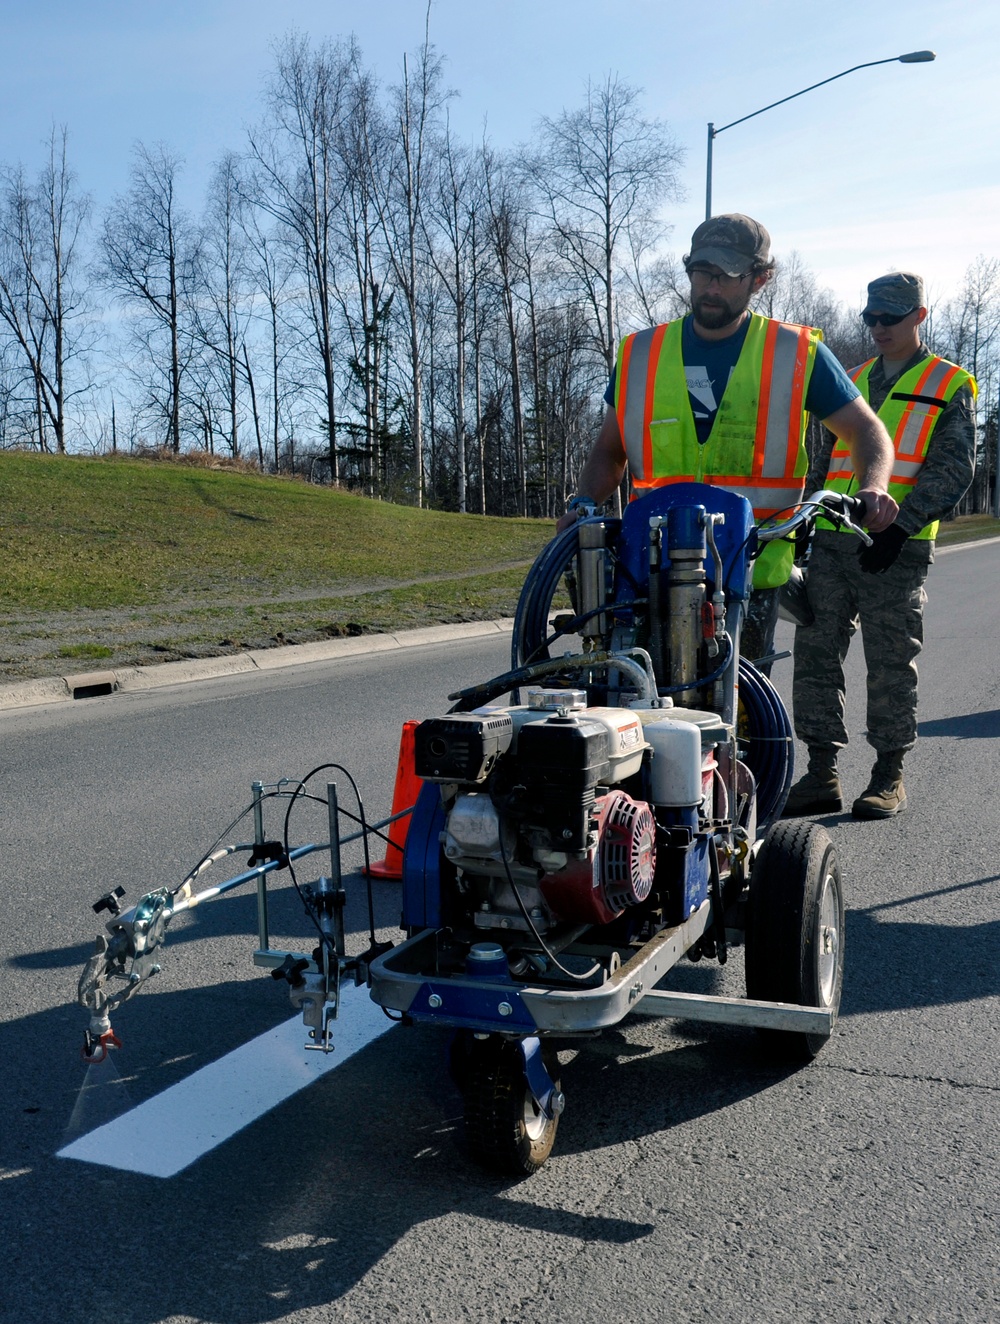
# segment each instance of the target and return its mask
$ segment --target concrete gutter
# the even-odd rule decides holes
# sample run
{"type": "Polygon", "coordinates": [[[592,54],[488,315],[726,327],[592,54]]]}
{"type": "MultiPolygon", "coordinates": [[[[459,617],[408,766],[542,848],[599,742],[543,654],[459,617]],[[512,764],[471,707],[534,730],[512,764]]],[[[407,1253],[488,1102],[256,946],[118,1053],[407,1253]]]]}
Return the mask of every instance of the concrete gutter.
{"type": "Polygon", "coordinates": [[[219,656],[177,661],[142,667],[130,667],[31,680],[0,685],[0,711],[122,693],[134,693],[160,687],[251,672],[264,671],[461,640],[491,637],[512,632],[513,619],[505,619],[428,627],[403,632],[364,635],[219,656]]]}

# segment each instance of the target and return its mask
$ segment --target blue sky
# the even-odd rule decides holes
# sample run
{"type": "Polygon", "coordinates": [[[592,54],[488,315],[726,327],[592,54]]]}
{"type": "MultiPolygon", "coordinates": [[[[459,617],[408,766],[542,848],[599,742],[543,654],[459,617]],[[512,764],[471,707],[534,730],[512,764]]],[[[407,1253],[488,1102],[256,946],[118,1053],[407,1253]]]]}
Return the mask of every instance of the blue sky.
{"type": "MultiPolygon", "coordinates": [[[[977,254],[1000,255],[1000,6],[978,0],[948,6],[923,0],[842,1],[836,6],[799,0],[717,1],[711,7],[672,0],[621,0],[616,6],[588,0],[433,0],[430,36],[445,57],[447,82],[460,94],[451,109],[452,125],[471,140],[487,131],[500,148],[528,137],[537,119],[580,102],[588,77],[600,81],[609,71],[645,89],[646,112],[667,120],[687,157],[680,173],[688,198],[669,209],[678,253],[704,213],[706,123],[721,125],[853,65],[927,47],[938,52],[935,64],[866,68],[722,134],[715,142],[714,210],[742,210],[769,227],[778,257],[796,248],[821,281],[847,302],[857,302],[868,278],[897,266],[924,273],[932,299],[950,296],[977,254]]],[[[318,40],[354,32],[367,59],[387,81],[397,78],[404,53],[422,41],[425,0],[270,0],[87,0],[0,0],[6,58],[0,88],[0,161],[38,168],[50,125],[68,125],[72,163],[100,207],[126,186],[130,148],[137,139],[166,142],[185,157],[187,201],[197,210],[212,163],[224,150],[241,147],[244,127],[257,117],[273,41],[294,27],[318,40]]]]}

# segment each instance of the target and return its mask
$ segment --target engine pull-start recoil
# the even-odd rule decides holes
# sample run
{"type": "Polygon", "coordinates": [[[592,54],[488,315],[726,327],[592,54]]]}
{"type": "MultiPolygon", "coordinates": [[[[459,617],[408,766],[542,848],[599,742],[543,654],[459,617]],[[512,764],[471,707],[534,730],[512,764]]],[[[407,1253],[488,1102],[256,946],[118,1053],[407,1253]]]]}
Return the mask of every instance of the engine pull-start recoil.
{"type": "Polygon", "coordinates": [[[638,905],[648,897],[652,886],[655,867],[655,823],[649,807],[618,790],[613,790],[594,802],[591,822],[597,839],[583,860],[571,859],[563,868],[544,876],[538,884],[549,905],[562,918],[573,921],[603,924],[614,920],[629,906],[638,905]]]}
{"type": "Polygon", "coordinates": [[[655,863],[655,823],[648,805],[634,800],[617,790],[606,797],[600,830],[601,863],[605,895],[610,908],[619,913],[627,906],[640,904],[647,899],[652,887],[655,863]]]}

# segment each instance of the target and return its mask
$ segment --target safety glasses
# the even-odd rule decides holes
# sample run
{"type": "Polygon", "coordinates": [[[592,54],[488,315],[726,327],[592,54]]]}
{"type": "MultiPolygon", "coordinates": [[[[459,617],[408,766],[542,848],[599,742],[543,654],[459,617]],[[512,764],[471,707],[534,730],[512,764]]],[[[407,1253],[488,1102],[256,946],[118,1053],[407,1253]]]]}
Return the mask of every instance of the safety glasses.
{"type": "Polygon", "coordinates": [[[702,288],[708,288],[713,282],[717,283],[720,289],[734,289],[742,283],[750,273],[733,276],[721,271],[713,271],[700,267],[688,267],[687,273],[692,285],[696,285],[702,288]]]}
{"type": "Polygon", "coordinates": [[[891,327],[899,324],[915,310],[900,315],[882,314],[874,314],[866,311],[861,313],[861,317],[866,327],[871,328],[878,326],[891,327]]]}

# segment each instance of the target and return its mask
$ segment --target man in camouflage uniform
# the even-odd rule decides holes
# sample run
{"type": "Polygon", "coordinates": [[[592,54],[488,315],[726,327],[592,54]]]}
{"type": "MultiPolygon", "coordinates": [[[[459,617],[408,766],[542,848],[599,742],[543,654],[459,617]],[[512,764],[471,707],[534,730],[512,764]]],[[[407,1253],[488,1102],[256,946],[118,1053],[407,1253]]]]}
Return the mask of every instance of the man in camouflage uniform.
{"type": "MultiPolygon", "coordinates": [[[[900,504],[895,522],[874,536],[871,548],[859,547],[855,538],[826,526],[816,528],[808,567],[807,594],[815,622],[796,628],[793,697],[796,735],[809,747],[809,771],[790,790],[785,816],[840,811],[843,801],[836,763],[838,751],[846,745],[844,659],[860,620],[867,670],[867,738],[878,754],[869,785],[851,808],[855,818],[889,818],[907,807],[901,763],[916,739],[917,671],[915,660],[923,641],[924,582],[932,560],[938,520],[954,508],[972,482],[975,452],[975,381],[960,368],[931,354],[920,338],[920,327],[927,315],[922,278],[909,273],[894,273],[870,282],[864,317],[880,355],[850,373],[893,437],[895,457],[890,491],[900,504]]],[[[826,446],[814,457],[805,491],[825,487],[852,492],[856,484],[841,449],[829,433],[826,446]]]]}

